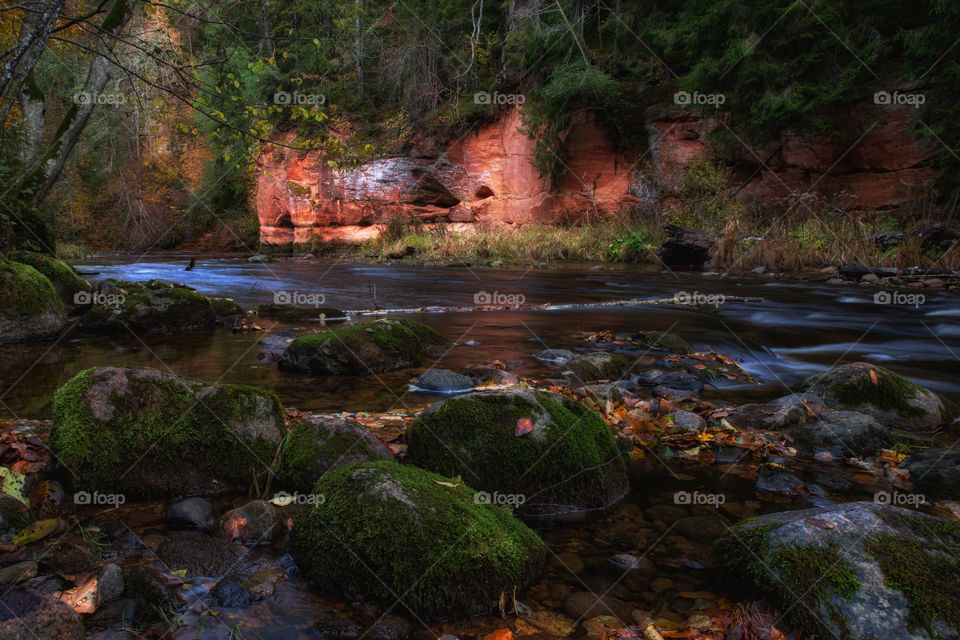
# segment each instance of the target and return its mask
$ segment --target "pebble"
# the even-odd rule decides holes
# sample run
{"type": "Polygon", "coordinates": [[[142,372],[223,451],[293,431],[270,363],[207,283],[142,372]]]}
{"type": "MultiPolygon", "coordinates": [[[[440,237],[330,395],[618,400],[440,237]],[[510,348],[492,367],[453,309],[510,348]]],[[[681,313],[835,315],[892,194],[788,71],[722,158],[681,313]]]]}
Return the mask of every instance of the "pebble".
{"type": "Polygon", "coordinates": [[[673,588],[674,584],[672,580],[665,578],[655,578],[650,584],[650,588],[653,592],[658,594],[673,588]]]}

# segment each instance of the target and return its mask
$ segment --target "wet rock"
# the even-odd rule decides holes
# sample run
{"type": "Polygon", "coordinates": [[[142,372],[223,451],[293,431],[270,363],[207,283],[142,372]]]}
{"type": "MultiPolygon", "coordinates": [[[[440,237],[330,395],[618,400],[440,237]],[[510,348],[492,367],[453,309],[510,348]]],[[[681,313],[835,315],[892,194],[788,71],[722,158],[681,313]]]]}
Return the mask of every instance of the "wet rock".
{"type": "Polygon", "coordinates": [[[636,395],[629,390],[615,384],[609,383],[594,383],[575,388],[573,392],[586,401],[591,401],[595,403],[606,403],[608,400],[617,404],[622,403],[628,398],[636,398],[636,395]]]}
{"type": "Polygon", "coordinates": [[[218,581],[211,591],[211,596],[217,605],[228,608],[240,608],[248,605],[252,600],[246,585],[242,581],[238,576],[227,576],[218,581]]]}
{"type": "Polygon", "coordinates": [[[729,524],[727,520],[718,514],[693,515],[677,520],[671,532],[697,542],[711,543],[726,532],[729,524]]]}
{"type": "Polygon", "coordinates": [[[607,595],[601,595],[591,592],[575,592],[566,598],[563,605],[564,612],[576,620],[582,620],[604,615],[612,615],[629,621],[631,606],[617,598],[607,595]]]}
{"type": "Polygon", "coordinates": [[[575,574],[581,574],[584,570],[584,564],[581,558],[574,553],[564,552],[551,557],[550,564],[565,571],[575,574]]]}
{"type": "Polygon", "coordinates": [[[177,532],[159,546],[158,557],[169,567],[170,572],[186,569],[188,576],[220,576],[231,570],[237,561],[238,551],[229,541],[198,532],[177,532]]]}
{"type": "Polygon", "coordinates": [[[23,587],[15,587],[0,594],[0,640],[83,640],[85,633],[78,614],[67,605],[54,596],[23,587]]]}
{"type": "Polygon", "coordinates": [[[656,568],[653,562],[649,558],[632,554],[617,554],[608,559],[608,563],[612,566],[616,574],[631,572],[635,572],[640,575],[645,576],[653,576],[656,572],[656,568]]]}
{"type": "Polygon", "coordinates": [[[680,391],[688,391],[694,393],[700,393],[704,385],[701,379],[696,375],[683,371],[665,371],[657,369],[645,371],[640,378],[643,383],[648,385],[657,386],[680,391]]]}
{"type": "Polygon", "coordinates": [[[584,382],[599,380],[613,380],[622,376],[630,364],[628,360],[622,356],[607,352],[596,352],[598,353],[581,354],[569,359],[564,366],[567,371],[571,372],[575,381],[584,382]]]}
{"type": "Polygon", "coordinates": [[[104,603],[120,598],[124,590],[124,585],[122,569],[116,564],[112,563],[107,563],[101,570],[98,575],[97,596],[97,605],[104,603]]]}
{"type": "Polygon", "coordinates": [[[592,618],[583,623],[587,637],[596,638],[606,637],[610,634],[624,627],[625,624],[621,618],[607,615],[592,618]]]}
{"type": "Polygon", "coordinates": [[[767,404],[749,403],[739,407],[726,418],[734,426],[745,429],[781,430],[801,423],[808,419],[808,414],[801,405],[767,404]]]}
{"type": "Polygon", "coordinates": [[[243,583],[246,587],[251,598],[255,600],[260,600],[270,597],[275,591],[278,583],[286,578],[284,571],[279,568],[266,568],[258,571],[243,579],[243,583]]]}
{"type": "Polygon", "coordinates": [[[960,451],[952,449],[932,449],[912,454],[900,465],[910,471],[910,480],[914,487],[929,497],[938,500],[955,500],[960,499],[960,451]]]}
{"type": "MultiPolygon", "coordinates": [[[[165,576],[151,567],[144,565],[138,565],[124,568],[123,575],[125,587],[124,594],[127,598],[135,601],[135,608],[136,616],[132,619],[138,623],[143,624],[155,621],[159,618],[158,612],[175,610],[183,605],[183,600],[180,596],[178,588],[171,584],[165,576]]],[[[125,601],[119,601],[124,607],[123,611],[132,605],[125,601]]]]}
{"type": "Polygon", "coordinates": [[[67,320],[65,309],[49,279],[31,266],[12,261],[0,256],[0,343],[53,338],[63,329],[67,320]]]}
{"type": "Polygon", "coordinates": [[[407,319],[386,319],[369,323],[349,326],[333,331],[303,336],[293,341],[285,351],[279,363],[280,368],[287,371],[332,375],[368,375],[419,366],[421,354],[446,344],[447,340],[434,330],[420,323],[407,319]]]}
{"type": "Polygon", "coordinates": [[[641,342],[647,346],[653,351],[675,354],[692,354],[693,350],[685,339],[675,334],[666,332],[641,332],[637,336],[641,342]]]}
{"type": "Polygon", "coordinates": [[[686,411],[677,411],[667,415],[666,420],[671,421],[675,427],[685,431],[689,431],[702,432],[706,430],[707,425],[705,420],[699,415],[695,413],[686,411]]]}
{"type": "Polygon", "coordinates": [[[832,409],[854,411],[870,415],[883,426],[917,432],[931,431],[945,424],[949,418],[949,412],[940,396],[884,368],[864,362],[858,362],[837,367],[808,378],[799,385],[797,389],[822,398],[824,403],[832,409]]]}
{"type": "Polygon", "coordinates": [[[565,637],[571,635],[575,628],[576,621],[571,619],[564,615],[545,610],[541,610],[536,612],[533,617],[521,618],[522,622],[527,623],[536,629],[553,637],[565,637]]]}
{"type": "Polygon", "coordinates": [[[294,491],[308,491],[324,473],[333,468],[360,462],[395,459],[393,454],[380,440],[371,434],[360,424],[350,420],[330,417],[316,417],[292,426],[289,430],[284,446],[279,478],[282,485],[294,491]]]}
{"type": "Polygon", "coordinates": [[[256,307],[257,313],[262,316],[279,320],[285,322],[299,322],[323,319],[328,320],[339,320],[344,319],[348,316],[342,311],[334,308],[310,306],[300,306],[293,304],[266,304],[256,307]]]}
{"type": "Polygon", "coordinates": [[[470,368],[466,371],[466,375],[470,377],[474,386],[493,385],[511,385],[519,383],[517,377],[513,374],[505,370],[490,366],[481,365],[477,365],[470,368]]]}
{"type": "Polygon", "coordinates": [[[176,526],[185,526],[202,528],[211,526],[214,520],[212,505],[205,499],[198,497],[192,497],[174,504],[169,509],[166,517],[167,521],[176,526]]]}
{"type": "Polygon", "coordinates": [[[563,349],[547,349],[534,354],[533,358],[553,365],[562,366],[577,355],[571,351],[563,349]]]}
{"type": "Polygon", "coordinates": [[[137,619],[137,601],[131,598],[124,598],[106,603],[99,607],[96,611],[87,618],[91,624],[97,627],[116,627],[129,626],[131,621],[137,619]]]}
{"type": "Polygon", "coordinates": [[[476,491],[442,476],[393,462],[379,461],[334,469],[320,478],[313,490],[327,498],[299,512],[291,533],[291,548],[300,570],[323,591],[393,606],[398,593],[405,593],[404,602],[413,610],[425,615],[453,616],[496,609],[502,592],[527,584],[543,563],[545,550],[537,535],[502,508],[476,501],[476,491]],[[361,570],[354,558],[363,557],[369,570],[361,570]],[[376,534],[371,535],[371,522],[376,522],[376,534]]]}
{"type": "Polygon", "coordinates": [[[713,547],[714,562],[722,577],[746,579],[788,611],[788,621],[822,637],[885,640],[914,640],[955,637],[960,629],[957,607],[932,604],[952,602],[949,595],[960,584],[951,550],[960,542],[960,524],[902,508],[868,502],[854,502],[825,507],[763,515],[738,524],[713,547]]]}
{"type": "Polygon", "coordinates": [[[523,389],[468,394],[433,404],[426,408],[406,433],[411,460],[419,466],[447,475],[468,478],[471,486],[492,496],[523,497],[513,500],[516,513],[548,522],[573,521],[612,506],[628,492],[625,466],[608,426],[599,415],[566,396],[523,389]],[[526,496],[537,496],[527,501],[526,496]]]}
{"type": "Polygon", "coordinates": [[[313,624],[314,628],[326,637],[348,640],[363,638],[369,638],[373,640],[404,640],[410,636],[412,628],[410,622],[399,616],[386,616],[368,625],[338,618],[329,614],[316,619],[313,624]]]}
{"type": "Polygon", "coordinates": [[[415,385],[419,389],[432,392],[441,393],[463,393],[472,390],[474,385],[472,379],[466,376],[444,369],[430,369],[419,376],[415,385]]]}
{"type": "Polygon", "coordinates": [[[263,500],[254,500],[242,506],[227,512],[223,515],[218,525],[218,534],[241,543],[254,545],[271,543],[281,535],[284,527],[278,511],[272,504],[263,500]]]}
{"type": "Polygon", "coordinates": [[[184,285],[154,279],[144,283],[107,279],[99,282],[93,296],[94,304],[77,322],[78,330],[90,332],[125,332],[130,329],[141,332],[172,332],[187,329],[210,328],[216,325],[216,316],[211,299],[184,285]]]}
{"type": "Polygon", "coordinates": [[[92,289],[91,285],[79,275],[73,267],[64,262],[49,255],[24,251],[19,251],[6,254],[8,259],[21,264],[28,265],[46,277],[50,282],[65,308],[71,310],[86,303],[84,294],[88,294],[92,289]]]}
{"type": "Polygon", "coordinates": [[[285,422],[281,404],[274,394],[247,386],[210,385],[156,370],[104,367],[84,370],[56,391],[53,402],[54,419],[49,444],[57,461],[77,474],[76,488],[108,494],[123,494],[127,500],[133,497],[170,496],[188,494],[209,494],[249,488],[252,478],[266,475],[282,439],[285,422]]]}
{"type": "Polygon", "coordinates": [[[759,491],[787,494],[794,493],[798,487],[802,486],[803,482],[794,475],[785,467],[781,465],[772,463],[765,463],[760,466],[755,488],[759,491]]]}
{"type": "Polygon", "coordinates": [[[794,438],[796,448],[804,454],[814,456],[826,452],[837,458],[859,457],[873,455],[880,449],[893,445],[886,428],[881,425],[870,415],[851,411],[837,411],[825,414],[804,425],[795,427],[786,431],[794,438]]]}

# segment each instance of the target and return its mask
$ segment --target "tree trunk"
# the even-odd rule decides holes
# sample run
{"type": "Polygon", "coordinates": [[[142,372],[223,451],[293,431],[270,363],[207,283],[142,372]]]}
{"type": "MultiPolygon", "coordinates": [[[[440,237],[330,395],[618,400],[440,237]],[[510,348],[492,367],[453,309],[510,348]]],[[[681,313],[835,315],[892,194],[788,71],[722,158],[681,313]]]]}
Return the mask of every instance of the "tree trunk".
{"type": "Polygon", "coordinates": [[[65,0],[35,0],[26,4],[18,41],[0,74],[0,103],[2,110],[1,123],[5,123],[11,108],[18,98],[23,86],[42,54],[52,31],[61,14],[65,0]]]}

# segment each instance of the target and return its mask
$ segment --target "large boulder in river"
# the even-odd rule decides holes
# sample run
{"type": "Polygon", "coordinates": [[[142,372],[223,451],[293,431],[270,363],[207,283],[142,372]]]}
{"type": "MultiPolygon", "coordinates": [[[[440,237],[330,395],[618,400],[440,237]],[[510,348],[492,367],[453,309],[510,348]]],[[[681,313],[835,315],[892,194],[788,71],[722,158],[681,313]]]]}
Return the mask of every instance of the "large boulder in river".
{"type": "Polygon", "coordinates": [[[857,640],[930,640],[957,636],[960,630],[960,574],[956,552],[960,549],[960,524],[898,507],[865,502],[855,502],[820,508],[769,514],[744,521],[734,526],[714,544],[715,565],[722,575],[735,576],[749,581],[766,596],[772,596],[787,611],[794,624],[823,637],[857,640]]]}
{"type": "Polygon", "coordinates": [[[814,456],[824,452],[839,458],[861,457],[874,455],[879,449],[891,446],[893,442],[886,428],[868,414],[851,411],[837,411],[824,414],[806,423],[786,430],[794,439],[797,449],[804,454],[814,456]]]}
{"type": "Polygon", "coordinates": [[[52,338],[56,336],[66,323],[66,315],[63,305],[49,279],[32,267],[0,257],[0,343],[52,338]]]}
{"type": "Polygon", "coordinates": [[[886,427],[920,432],[934,430],[949,421],[949,411],[939,395],[918,385],[887,369],[863,362],[859,362],[835,367],[806,379],[799,385],[798,390],[817,396],[832,409],[855,411],[870,415],[886,427]]]}
{"type": "Polygon", "coordinates": [[[142,283],[108,279],[100,282],[93,296],[93,307],[83,315],[77,325],[80,330],[94,332],[105,332],[122,331],[127,327],[135,331],[154,332],[169,332],[186,329],[209,328],[215,326],[217,318],[214,306],[210,299],[191,288],[184,285],[158,280],[152,280],[142,283]]]}
{"type": "Polygon", "coordinates": [[[84,304],[84,296],[79,294],[89,293],[92,289],[90,284],[85,280],[81,278],[75,269],[66,263],[51,256],[33,252],[19,251],[7,255],[12,260],[22,264],[29,265],[48,278],[64,305],[68,308],[84,304]]]}
{"type": "Polygon", "coordinates": [[[251,387],[232,385],[210,385],[155,370],[106,367],[84,370],[59,389],[53,398],[53,427],[48,441],[56,460],[75,475],[75,485],[81,489],[134,496],[175,496],[185,494],[209,494],[246,489],[269,474],[284,432],[284,417],[280,401],[271,393],[251,387]]]}
{"type": "Polygon", "coordinates": [[[567,396],[523,389],[468,394],[429,405],[405,434],[413,463],[444,475],[460,476],[495,502],[507,502],[515,506],[518,514],[548,522],[578,520],[612,505],[627,494],[628,484],[625,465],[607,424],[599,415],[567,396]]]}
{"type": "Polygon", "coordinates": [[[371,323],[352,325],[331,331],[303,336],[293,341],[285,351],[279,363],[281,369],[289,371],[336,375],[366,375],[386,372],[420,365],[420,355],[447,343],[446,338],[426,325],[407,319],[383,319],[371,323]]]}
{"type": "Polygon", "coordinates": [[[594,352],[596,353],[581,354],[569,359],[564,366],[565,370],[571,372],[577,381],[581,383],[600,380],[614,380],[623,376],[630,364],[626,358],[618,354],[606,352],[594,352]]]}
{"type": "Polygon", "coordinates": [[[358,423],[340,418],[330,417],[319,417],[304,421],[291,427],[284,442],[280,475],[281,484],[293,490],[309,490],[323,474],[334,468],[367,461],[394,459],[393,453],[378,439],[369,433],[358,423]]]}
{"type": "Polygon", "coordinates": [[[476,501],[475,491],[460,482],[416,468],[383,461],[342,467],[326,473],[313,488],[314,494],[324,496],[297,515],[291,535],[292,551],[300,569],[324,590],[347,597],[368,599],[390,607],[400,601],[418,616],[461,616],[496,610],[501,594],[526,585],[541,567],[546,552],[538,536],[504,508],[476,501]]]}

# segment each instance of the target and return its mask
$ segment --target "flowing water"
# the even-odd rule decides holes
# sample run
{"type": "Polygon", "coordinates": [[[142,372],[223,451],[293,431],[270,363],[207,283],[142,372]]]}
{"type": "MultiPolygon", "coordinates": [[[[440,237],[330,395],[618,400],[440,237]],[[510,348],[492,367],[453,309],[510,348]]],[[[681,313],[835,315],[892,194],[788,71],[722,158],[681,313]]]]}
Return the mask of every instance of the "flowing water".
{"type": "MultiPolygon", "coordinates": [[[[192,331],[169,335],[88,336],[71,329],[59,341],[0,346],[0,418],[49,418],[52,391],[85,367],[106,365],[159,368],[208,382],[252,384],[275,391],[286,406],[319,412],[415,409],[435,400],[408,390],[409,379],[430,365],[456,370],[481,362],[501,359],[520,375],[546,377],[558,372],[531,357],[542,348],[584,348],[579,331],[671,330],[688,339],[696,350],[712,349],[734,359],[757,379],[758,384],[709,386],[702,396],[722,404],[771,399],[802,378],[836,364],[862,360],[878,363],[955,399],[960,399],[960,307],[957,293],[925,291],[922,305],[875,304],[874,289],[751,278],[716,278],[697,273],[664,274],[642,269],[497,269],[284,261],[258,265],[235,259],[200,259],[193,271],[184,271],[186,259],[155,258],[140,260],[116,257],[77,265],[92,280],[108,277],[141,281],[156,278],[185,283],[210,296],[230,297],[244,307],[273,302],[276,296],[323,296],[324,306],[346,309],[468,306],[498,296],[535,305],[699,296],[706,303],[695,307],[668,305],[537,311],[419,313],[416,318],[458,342],[442,358],[425,360],[420,368],[365,378],[329,377],[285,373],[261,353],[262,332],[192,331]],[[722,298],[759,297],[763,301],[737,302],[722,298]]],[[[597,635],[597,625],[622,626],[652,617],[661,629],[691,624],[722,602],[751,597],[719,582],[710,569],[709,547],[726,523],[761,513],[867,498],[888,486],[882,478],[830,464],[783,460],[815,492],[788,496],[754,491],[749,452],[720,449],[715,465],[692,468],[654,459],[632,467],[633,494],[612,512],[590,523],[542,531],[551,555],[543,577],[515,597],[542,614],[516,624],[546,636],[565,635],[564,600],[573,592],[605,593],[616,599],[611,610],[591,612],[593,628],[577,627],[573,636],[597,635]],[[678,490],[723,497],[719,503],[677,504],[678,490]],[[640,577],[622,569],[640,557],[652,560],[657,573],[640,577]]],[[[186,590],[192,602],[173,638],[355,638],[379,616],[376,611],[313,593],[297,572],[282,543],[252,550],[233,570],[247,576],[263,568],[283,577],[273,595],[247,608],[212,610],[206,594],[217,578],[192,577],[186,590]],[[339,616],[360,625],[352,630],[322,631],[313,623],[323,616],[339,616]]],[[[156,561],[153,550],[170,533],[162,518],[169,503],[156,501],[112,509],[85,509],[79,513],[85,525],[121,520],[132,534],[125,554],[156,561]]],[[[433,638],[447,632],[469,638],[506,626],[497,615],[426,623],[407,613],[418,637],[433,638]]],[[[269,331],[317,331],[317,324],[275,323],[264,318],[259,322],[269,331]]],[[[389,637],[390,627],[382,625],[366,637],[389,637]]]]}

